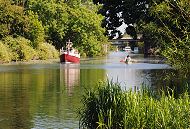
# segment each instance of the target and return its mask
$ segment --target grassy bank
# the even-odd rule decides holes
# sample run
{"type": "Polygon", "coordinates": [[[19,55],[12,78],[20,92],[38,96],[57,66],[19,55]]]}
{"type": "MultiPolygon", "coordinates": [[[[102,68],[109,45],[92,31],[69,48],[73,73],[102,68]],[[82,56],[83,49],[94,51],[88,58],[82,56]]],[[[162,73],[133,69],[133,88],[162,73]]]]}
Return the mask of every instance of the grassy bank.
{"type": "Polygon", "coordinates": [[[174,98],[173,94],[167,95],[163,92],[159,95],[145,88],[137,92],[129,91],[122,91],[119,85],[111,82],[106,82],[101,84],[96,90],[87,91],[82,100],[84,106],[80,110],[79,115],[80,113],[80,128],[92,128],[90,129],[98,128],[109,128],[116,129],[121,128],[125,129],[134,128],[190,128],[190,100],[189,96],[187,92],[183,94],[178,98],[174,98]]]}

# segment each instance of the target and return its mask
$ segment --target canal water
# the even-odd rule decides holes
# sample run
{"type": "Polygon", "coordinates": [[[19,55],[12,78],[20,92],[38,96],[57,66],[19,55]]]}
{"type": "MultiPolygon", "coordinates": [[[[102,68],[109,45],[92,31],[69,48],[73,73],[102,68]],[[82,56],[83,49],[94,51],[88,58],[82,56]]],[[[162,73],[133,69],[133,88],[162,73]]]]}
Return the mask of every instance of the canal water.
{"type": "Polygon", "coordinates": [[[170,69],[169,65],[163,64],[156,64],[161,60],[153,58],[144,59],[142,55],[135,54],[131,54],[131,58],[136,62],[131,64],[126,64],[120,61],[128,54],[124,52],[111,52],[108,56],[104,57],[81,59],[81,64],[73,64],[69,63],[63,64],[56,63],[50,64],[22,64],[0,65],[0,129],[59,129],[79,129],[79,123],[77,113],[78,110],[81,106],[81,100],[84,90],[92,88],[99,82],[108,79],[120,83],[121,87],[126,90],[130,88],[139,87],[143,83],[152,86],[154,84],[155,72],[170,69]]]}

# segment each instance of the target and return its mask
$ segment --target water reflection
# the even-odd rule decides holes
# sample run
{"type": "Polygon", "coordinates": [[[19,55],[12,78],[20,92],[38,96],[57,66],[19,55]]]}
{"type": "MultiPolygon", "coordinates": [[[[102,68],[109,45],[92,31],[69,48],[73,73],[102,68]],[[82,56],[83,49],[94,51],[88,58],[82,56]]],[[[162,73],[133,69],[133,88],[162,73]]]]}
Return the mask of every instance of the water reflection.
{"type": "Polygon", "coordinates": [[[80,69],[78,64],[69,64],[65,63],[67,64],[60,64],[60,85],[65,85],[69,96],[72,96],[73,92],[74,85],[75,86],[79,86],[80,82],[80,69]]]}
{"type": "MultiPolygon", "coordinates": [[[[31,128],[35,129],[44,128],[78,128],[78,124],[79,122],[76,114],[77,110],[81,105],[80,100],[83,94],[84,89],[88,89],[92,88],[100,81],[109,79],[109,80],[113,79],[116,83],[118,81],[121,85],[123,89],[127,89],[135,86],[139,86],[142,82],[146,82],[147,84],[154,85],[154,81],[152,77],[158,75],[150,74],[156,71],[161,71],[168,68],[168,66],[164,64],[160,64],[138,63],[128,65],[119,61],[124,57],[126,53],[119,52],[117,53],[110,53],[107,57],[82,59],[80,64],[43,64],[21,65],[0,65],[0,128],[5,129],[19,129],[21,128],[26,129],[31,128]]],[[[131,55],[132,58],[141,59],[138,55],[131,55]]]]}
{"type": "MultiPolygon", "coordinates": [[[[78,128],[78,121],[76,115],[76,108],[79,107],[80,101],[80,94],[74,94],[69,98],[68,93],[65,89],[65,84],[61,86],[60,81],[65,79],[60,79],[60,68],[59,64],[45,65],[40,65],[36,64],[34,65],[27,65],[7,66],[0,66],[0,69],[5,69],[0,71],[0,116],[0,128],[5,129],[27,129],[31,128],[35,129],[42,128],[78,128]],[[4,70],[7,69],[7,71],[4,70]]],[[[72,93],[78,93],[77,89],[72,89],[72,93]]]]}
{"type": "MultiPolygon", "coordinates": [[[[2,72],[4,73],[0,73],[0,116],[0,127],[4,129],[5,128],[12,128],[16,129],[25,128],[30,128],[30,121],[28,118],[30,117],[29,108],[29,102],[28,89],[24,86],[22,85],[24,82],[26,78],[20,73],[17,74],[13,72],[14,73],[6,73],[2,72]]],[[[21,72],[24,72],[24,70],[21,70],[21,72]]]]}

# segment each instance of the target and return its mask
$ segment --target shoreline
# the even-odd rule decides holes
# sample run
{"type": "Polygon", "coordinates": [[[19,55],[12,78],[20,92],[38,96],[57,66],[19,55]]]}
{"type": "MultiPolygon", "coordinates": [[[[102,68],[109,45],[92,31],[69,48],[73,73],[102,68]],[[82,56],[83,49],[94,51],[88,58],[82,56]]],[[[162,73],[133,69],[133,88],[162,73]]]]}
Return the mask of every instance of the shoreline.
{"type": "Polygon", "coordinates": [[[8,63],[4,63],[3,61],[0,61],[0,65],[13,65],[26,64],[47,64],[60,63],[60,59],[49,59],[45,60],[36,60],[22,61],[12,61],[8,63]]]}

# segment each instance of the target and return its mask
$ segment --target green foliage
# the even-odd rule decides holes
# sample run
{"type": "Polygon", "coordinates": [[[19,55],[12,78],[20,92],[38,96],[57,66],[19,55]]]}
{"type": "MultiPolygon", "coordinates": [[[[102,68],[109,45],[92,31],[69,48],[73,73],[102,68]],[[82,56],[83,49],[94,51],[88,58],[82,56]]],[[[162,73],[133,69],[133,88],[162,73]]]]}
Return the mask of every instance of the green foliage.
{"type": "Polygon", "coordinates": [[[60,1],[57,3],[58,2],[53,0],[51,1],[29,0],[28,3],[28,8],[27,9],[32,11],[38,14],[39,18],[39,20],[41,20],[45,30],[46,37],[46,41],[51,42],[56,48],[60,48],[65,46],[65,42],[69,39],[74,43],[74,47],[78,48],[81,55],[93,56],[102,55],[103,53],[102,48],[103,50],[102,45],[103,43],[107,43],[107,39],[104,35],[105,30],[101,27],[101,22],[103,18],[102,16],[97,14],[97,11],[99,6],[93,5],[94,4],[90,1],[81,1],[77,0],[69,1],[60,1]]]}
{"type": "Polygon", "coordinates": [[[34,59],[35,55],[36,57],[36,53],[35,50],[29,45],[31,44],[30,41],[22,37],[12,38],[14,37],[7,37],[3,39],[3,43],[9,47],[10,51],[12,54],[12,60],[18,61],[19,60],[29,60],[34,59]]]}
{"type": "Polygon", "coordinates": [[[168,63],[169,63],[176,68],[182,70],[182,71],[186,71],[187,73],[189,72],[190,64],[190,53],[189,49],[190,43],[189,41],[182,41],[180,42],[174,42],[174,44],[170,46],[168,46],[163,52],[162,50],[162,55],[163,55],[168,59],[168,63]]]}
{"type": "Polygon", "coordinates": [[[57,49],[56,51],[55,47],[50,44],[46,43],[40,43],[37,49],[33,49],[33,46],[32,48],[30,40],[24,39],[26,38],[20,37],[15,38],[8,36],[10,37],[3,38],[1,45],[3,49],[4,48],[1,52],[2,52],[1,57],[0,55],[1,60],[5,60],[5,61],[9,62],[13,60],[14,61],[18,61],[22,60],[23,61],[27,61],[35,59],[49,59],[58,58],[59,55],[57,49]],[[8,48],[5,47],[7,46],[8,48]]]}
{"type": "Polygon", "coordinates": [[[189,57],[190,43],[189,45],[190,20],[189,16],[190,12],[190,5],[189,0],[150,0],[152,1],[146,0],[120,0],[118,1],[94,0],[95,3],[99,3],[103,4],[103,8],[100,11],[101,14],[105,16],[103,23],[103,26],[108,30],[108,34],[112,39],[117,32],[117,28],[123,23],[128,25],[126,32],[130,34],[135,38],[136,31],[140,31],[143,35],[143,39],[145,43],[145,54],[149,48],[157,48],[165,58],[167,58],[169,63],[177,69],[181,69],[188,72],[190,65],[189,57]]]}
{"type": "Polygon", "coordinates": [[[122,121],[123,117],[124,114],[120,114],[125,110],[125,102],[124,104],[125,97],[121,94],[123,94],[118,84],[115,84],[111,82],[106,83],[102,82],[104,83],[100,83],[98,89],[93,91],[87,91],[82,101],[84,105],[84,107],[81,111],[80,113],[81,119],[81,127],[94,128],[100,127],[105,128],[119,128],[121,123],[118,123],[122,121]]]}
{"type": "Polygon", "coordinates": [[[24,8],[24,6],[27,1],[28,0],[10,0],[12,4],[14,4],[18,6],[23,6],[24,8]]]}
{"type": "MultiPolygon", "coordinates": [[[[31,57],[27,57],[26,51],[20,51],[23,49],[30,49],[31,47],[36,50],[37,49],[39,54],[40,54],[39,58],[42,59],[53,58],[58,57],[54,49],[52,54],[48,49],[52,49],[49,45],[45,47],[44,43],[51,43],[58,49],[65,46],[65,42],[70,38],[74,45],[79,51],[82,55],[95,56],[104,54],[102,44],[107,42],[107,38],[102,34],[106,31],[100,27],[102,18],[102,16],[97,14],[98,6],[94,5],[91,0],[82,0],[84,1],[76,0],[71,1],[57,0],[43,0],[45,1],[37,0],[29,0],[25,1],[19,0],[0,0],[0,39],[8,40],[9,46],[13,53],[14,57],[12,60],[28,60],[33,58],[31,57]],[[31,41],[27,41],[16,38],[21,36],[31,41]],[[10,36],[14,37],[11,40],[10,36]],[[23,41],[23,43],[19,42],[23,41]],[[30,43],[28,44],[24,42],[30,43]]],[[[36,55],[34,59],[38,59],[38,55],[36,55]]]]}
{"type": "Polygon", "coordinates": [[[16,5],[12,5],[10,1],[11,0],[1,0],[0,3],[0,24],[2,28],[0,30],[0,38],[7,37],[5,36],[12,35],[18,35],[23,36],[25,35],[25,31],[27,24],[27,18],[24,14],[24,8],[16,5]]]}
{"type": "Polygon", "coordinates": [[[32,41],[32,44],[30,44],[34,47],[32,48],[37,48],[39,45],[39,43],[44,42],[45,34],[43,26],[41,22],[41,21],[38,20],[38,15],[31,11],[27,11],[27,14],[29,21],[28,25],[28,29],[27,38],[31,40],[29,41],[32,41]]]}
{"type": "Polygon", "coordinates": [[[147,24],[144,26],[144,30],[148,30],[150,35],[152,31],[154,35],[155,33],[153,41],[149,38],[152,36],[148,36],[149,40],[152,41],[157,42],[152,44],[159,44],[159,47],[161,50],[162,55],[167,58],[169,63],[173,66],[178,69],[181,69],[188,72],[188,71],[190,64],[190,58],[189,54],[190,46],[190,39],[189,41],[190,33],[189,35],[190,29],[190,19],[188,15],[189,15],[190,11],[190,5],[188,0],[182,0],[178,1],[164,1],[158,4],[156,2],[150,9],[150,13],[152,17],[154,17],[151,23],[147,24]],[[151,28],[147,26],[152,26],[152,28],[151,28]]]}
{"type": "Polygon", "coordinates": [[[85,96],[82,100],[83,104],[83,108],[80,111],[80,128],[107,128],[111,129],[120,128],[126,129],[131,128],[151,128],[149,129],[156,128],[190,128],[190,100],[189,96],[186,92],[178,98],[174,98],[173,92],[166,95],[163,91],[158,97],[154,92],[147,88],[143,88],[139,92],[134,92],[130,90],[128,91],[122,91],[119,86],[120,85],[110,82],[106,82],[108,83],[104,83],[96,89],[91,91],[86,92],[85,96]]]}
{"type": "Polygon", "coordinates": [[[103,5],[99,12],[105,17],[102,24],[103,27],[106,27],[107,31],[107,34],[109,37],[111,39],[116,36],[116,34],[117,32],[120,36],[122,33],[117,28],[123,24],[124,23],[128,26],[127,28],[127,33],[132,34],[133,37],[136,37],[137,33],[135,29],[135,31],[133,30],[134,25],[138,23],[141,20],[145,18],[147,18],[147,5],[151,2],[148,0],[119,0],[115,1],[113,0],[109,1],[105,0],[93,0],[95,4],[96,3],[99,4],[99,3],[103,5]],[[128,31],[128,28],[129,29],[131,30],[128,31]]]}
{"type": "Polygon", "coordinates": [[[43,60],[47,59],[51,59],[58,58],[59,55],[57,49],[56,51],[55,47],[50,44],[46,43],[42,43],[40,44],[39,45],[39,46],[37,50],[38,51],[39,59],[43,59],[43,60]]]}
{"type": "Polygon", "coordinates": [[[9,32],[8,28],[6,24],[0,24],[0,38],[4,37],[9,34],[9,32]]]}
{"type": "Polygon", "coordinates": [[[76,9],[72,8],[69,8],[69,18],[71,19],[68,25],[70,31],[67,32],[66,37],[69,37],[73,42],[75,47],[79,48],[80,53],[84,53],[88,56],[93,56],[102,55],[103,49],[102,45],[107,43],[107,39],[104,35],[105,30],[99,25],[101,25],[101,21],[103,17],[101,15],[97,15],[96,12],[94,12],[88,9],[89,8],[85,6],[76,9]]]}
{"type": "Polygon", "coordinates": [[[0,41],[0,49],[1,47],[0,52],[0,60],[4,62],[10,62],[11,60],[12,54],[9,48],[7,48],[9,47],[4,44],[2,43],[4,42],[0,41]]]}
{"type": "Polygon", "coordinates": [[[102,1],[98,0],[92,0],[95,2],[93,3],[100,4],[98,3],[102,4],[102,8],[99,10],[99,14],[100,12],[104,17],[102,24],[102,26],[106,28],[106,29],[110,31],[107,31],[106,35],[108,35],[111,40],[115,35],[116,37],[116,33],[118,33],[117,27],[121,26],[123,21],[124,20],[120,20],[122,19],[122,15],[120,15],[118,14],[124,10],[121,8],[125,7],[123,6],[123,2],[122,0],[112,1],[100,0],[102,1]]]}
{"type": "Polygon", "coordinates": [[[41,21],[45,31],[46,37],[46,41],[51,41],[56,48],[61,48],[63,45],[63,38],[65,35],[66,30],[67,32],[67,23],[69,19],[68,20],[67,6],[64,2],[56,3],[56,1],[52,0],[53,1],[43,0],[45,1],[37,0],[29,0],[27,4],[28,7],[27,10],[30,10],[34,12],[39,16],[39,20],[41,21]]]}

